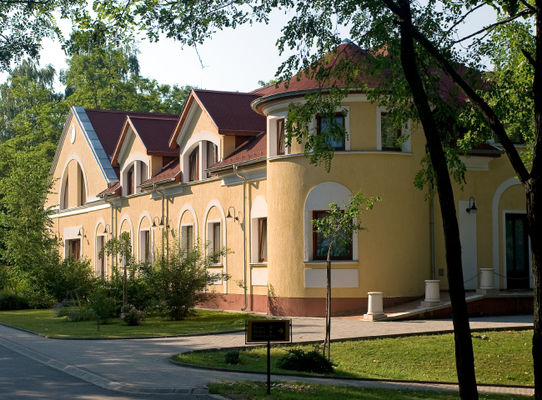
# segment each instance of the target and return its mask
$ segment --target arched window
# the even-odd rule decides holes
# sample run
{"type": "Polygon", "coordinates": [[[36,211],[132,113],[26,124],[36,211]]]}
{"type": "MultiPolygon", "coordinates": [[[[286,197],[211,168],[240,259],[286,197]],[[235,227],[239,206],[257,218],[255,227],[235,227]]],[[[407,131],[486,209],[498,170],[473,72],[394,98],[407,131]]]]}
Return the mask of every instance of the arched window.
{"type": "Polygon", "coordinates": [[[199,146],[198,146],[190,153],[189,158],[189,181],[195,181],[199,180],[199,146]]]}
{"type": "Polygon", "coordinates": [[[148,179],[148,168],[146,162],[139,160],[137,160],[130,163],[123,169],[122,178],[123,195],[126,196],[138,193],[140,193],[140,189],[138,187],[141,183],[148,179]]]}
{"type": "Polygon", "coordinates": [[[64,184],[62,190],[62,200],[60,206],[61,209],[65,209],[68,208],[69,200],[69,181],[68,176],[66,176],[64,182],[64,184]]]}
{"type": "Polygon", "coordinates": [[[78,206],[80,205],[84,205],[86,202],[86,187],[83,172],[79,164],[78,165],[78,180],[77,182],[79,190],[78,197],[78,206]]]}
{"type": "MultiPolygon", "coordinates": [[[[334,182],[323,182],[311,189],[305,202],[304,213],[305,225],[304,229],[305,245],[305,261],[326,259],[327,253],[324,256],[324,247],[327,252],[326,243],[322,236],[315,232],[312,221],[325,215],[328,209],[329,203],[335,203],[342,207],[349,202],[351,194],[350,190],[341,184],[334,182]]],[[[332,255],[332,259],[343,260],[357,260],[358,254],[357,233],[354,233],[350,243],[339,244],[335,249],[336,253],[332,255]]]]}

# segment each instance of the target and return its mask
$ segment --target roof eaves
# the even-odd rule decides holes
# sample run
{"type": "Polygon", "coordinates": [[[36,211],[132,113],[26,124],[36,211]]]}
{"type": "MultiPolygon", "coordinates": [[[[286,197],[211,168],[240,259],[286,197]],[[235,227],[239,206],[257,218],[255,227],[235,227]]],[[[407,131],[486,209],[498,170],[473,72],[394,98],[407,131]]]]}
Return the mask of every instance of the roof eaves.
{"type": "Polygon", "coordinates": [[[266,156],[263,156],[249,160],[237,162],[232,162],[231,164],[223,165],[216,167],[212,167],[207,169],[207,171],[212,173],[217,172],[224,171],[230,169],[231,169],[235,166],[248,166],[254,164],[260,163],[264,161],[266,161],[267,157],[266,156]]]}

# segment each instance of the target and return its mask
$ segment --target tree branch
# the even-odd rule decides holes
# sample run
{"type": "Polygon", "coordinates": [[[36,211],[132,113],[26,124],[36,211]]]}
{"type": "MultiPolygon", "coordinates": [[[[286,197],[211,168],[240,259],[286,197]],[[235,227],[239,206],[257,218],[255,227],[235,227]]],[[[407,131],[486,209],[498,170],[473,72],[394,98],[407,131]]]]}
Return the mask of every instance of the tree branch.
{"type": "Polygon", "coordinates": [[[520,0],[520,1],[526,8],[530,10],[534,13],[537,10],[532,6],[528,3],[528,2],[524,0],[520,0]]]}
{"type": "Polygon", "coordinates": [[[455,28],[460,24],[465,21],[466,18],[471,14],[480,8],[486,5],[485,3],[482,3],[468,11],[454,24],[444,33],[448,34],[455,28]]]}
{"type": "Polygon", "coordinates": [[[495,28],[500,25],[502,25],[515,20],[522,17],[527,16],[533,15],[535,13],[529,10],[525,10],[515,15],[499,21],[485,27],[456,41],[452,44],[457,44],[469,39],[482,33],[495,28]]]}
{"type": "Polygon", "coordinates": [[[536,62],[531,53],[525,49],[521,49],[521,51],[522,53],[529,62],[535,69],[536,67],[536,62]]]}

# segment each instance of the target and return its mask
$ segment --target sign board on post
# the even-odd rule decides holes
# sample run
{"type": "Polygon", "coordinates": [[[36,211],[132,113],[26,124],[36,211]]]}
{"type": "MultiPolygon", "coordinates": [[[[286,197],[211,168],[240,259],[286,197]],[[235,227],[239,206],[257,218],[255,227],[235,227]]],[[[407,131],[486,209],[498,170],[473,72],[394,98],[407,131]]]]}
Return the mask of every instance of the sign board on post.
{"type": "Polygon", "coordinates": [[[247,320],[246,322],[245,339],[246,343],[255,343],[278,342],[291,342],[291,320],[247,320]]]}
{"type": "Polygon", "coordinates": [[[271,381],[270,380],[270,342],[291,342],[292,338],[292,327],[291,320],[247,320],[245,328],[245,343],[267,343],[267,394],[270,394],[271,381]]]}

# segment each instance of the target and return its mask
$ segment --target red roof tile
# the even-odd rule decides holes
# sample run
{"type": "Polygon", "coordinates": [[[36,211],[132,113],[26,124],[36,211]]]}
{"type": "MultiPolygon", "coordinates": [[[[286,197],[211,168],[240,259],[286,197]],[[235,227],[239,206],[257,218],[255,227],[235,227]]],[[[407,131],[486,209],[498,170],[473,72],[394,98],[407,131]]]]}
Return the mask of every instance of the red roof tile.
{"type": "Polygon", "coordinates": [[[258,159],[259,158],[266,157],[267,153],[266,137],[266,133],[262,132],[241,145],[229,156],[224,159],[220,162],[215,164],[208,169],[214,170],[240,163],[258,159]]]}
{"type": "Polygon", "coordinates": [[[159,116],[176,118],[177,116],[169,114],[157,114],[137,112],[131,112],[112,110],[104,110],[84,109],[107,155],[112,158],[114,152],[127,116],[141,117],[148,116],[159,116]]]}
{"type": "Polygon", "coordinates": [[[252,110],[250,106],[251,102],[260,96],[248,93],[215,91],[195,89],[194,92],[200,102],[215,123],[221,135],[233,135],[254,136],[266,130],[266,119],[252,110]]]}
{"type": "Polygon", "coordinates": [[[110,183],[106,189],[101,192],[97,194],[97,197],[104,197],[107,195],[119,195],[121,186],[120,187],[120,182],[113,182],[115,183],[110,183]]]}
{"type": "Polygon", "coordinates": [[[168,142],[178,120],[178,116],[169,117],[165,116],[129,116],[129,118],[144,144],[147,150],[147,154],[151,155],[174,156],[179,154],[168,147],[168,142]]]}
{"type": "Polygon", "coordinates": [[[156,183],[163,183],[167,182],[180,181],[181,176],[181,172],[179,166],[179,159],[177,158],[164,165],[162,168],[156,175],[145,181],[141,183],[142,187],[150,186],[156,183]]]}

